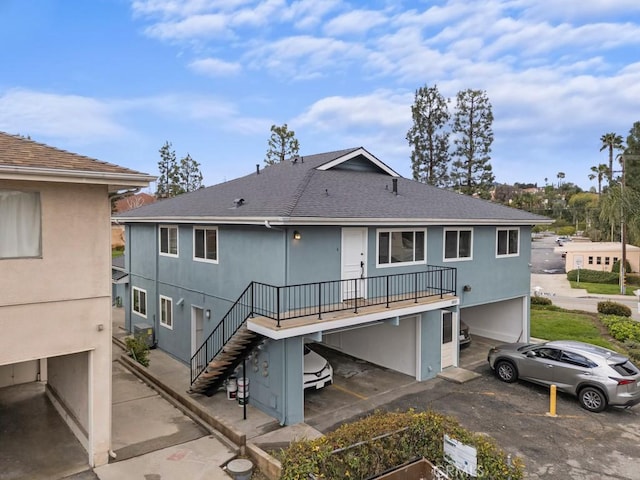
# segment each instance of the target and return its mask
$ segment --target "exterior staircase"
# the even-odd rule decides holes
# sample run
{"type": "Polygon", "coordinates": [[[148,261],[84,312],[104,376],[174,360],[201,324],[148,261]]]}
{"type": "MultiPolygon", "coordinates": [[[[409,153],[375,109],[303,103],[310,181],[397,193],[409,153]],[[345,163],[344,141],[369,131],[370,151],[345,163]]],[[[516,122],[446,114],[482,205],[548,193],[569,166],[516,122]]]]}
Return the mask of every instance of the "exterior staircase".
{"type": "Polygon", "coordinates": [[[204,370],[197,378],[192,385],[189,392],[192,393],[201,393],[209,396],[213,395],[234,372],[235,370],[252,351],[259,344],[263,341],[264,337],[248,330],[245,323],[237,330],[231,338],[220,351],[208,364],[204,370]]]}

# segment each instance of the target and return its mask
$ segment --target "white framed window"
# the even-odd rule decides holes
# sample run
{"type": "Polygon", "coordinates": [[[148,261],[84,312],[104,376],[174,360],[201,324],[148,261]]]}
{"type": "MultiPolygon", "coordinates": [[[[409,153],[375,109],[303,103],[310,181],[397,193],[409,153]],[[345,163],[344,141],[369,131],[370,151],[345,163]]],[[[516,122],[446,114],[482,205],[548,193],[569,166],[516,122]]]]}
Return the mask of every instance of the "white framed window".
{"type": "Polygon", "coordinates": [[[401,265],[409,265],[422,264],[426,263],[426,229],[377,229],[377,267],[383,267],[401,265]]]}
{"type": "Polygon", "coordinates": [[[496,257],[511,257],[519,255],[519,248],[520,228],[497,228],[496,233],[496,257]]]}
{"type": "Polygon", "coordinates": [[[41,206],[40,192],[28,192],[0,189],[0,259],[17,258],[42,258],[41,206]]]}
{"type": "Polygon", "coordinates": [[[193,232],[193,244],[194,260],[214,263],[218,263],[218,231],[217,227],[194,227],[193,232]]]}
{"type": "Polygon", "coordinates": [[[137,314],[145,318],[147,317],[147,292],[143,289],[136,287],[132,287],[132,311],[137,314]]]}
{"type": "Polygon", "coordinates": [[[172,298],[160,295],[160,325],[173,330],[173,303],[172,298]]]}
{"type": "Polygon", "coordinates": [[[444,250],[443,255],[444,261],[468,260],[472,260],[473,234],[473,228],[467,228],[462,229],[452,228],[446,228],[444,231],[444,250]]]}
{"type": "Polygon", "coordinates": [[[178,227],[174,226],[160,225],[159,228],[159,246],[161,255],[178,257],[178,227]]]}

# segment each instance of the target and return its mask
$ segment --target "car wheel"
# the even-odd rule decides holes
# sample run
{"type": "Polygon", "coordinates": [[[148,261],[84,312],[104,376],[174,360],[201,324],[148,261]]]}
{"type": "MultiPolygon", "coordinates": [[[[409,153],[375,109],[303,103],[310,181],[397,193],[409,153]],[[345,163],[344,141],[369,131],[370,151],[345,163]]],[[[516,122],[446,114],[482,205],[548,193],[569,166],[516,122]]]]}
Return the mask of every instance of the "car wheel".
{"type": "Polygon", "coordinates": [[[579,401],[582,407],[587,410],[593,412],[602,412],[607,406],[607,400],[605,396],[602,391],[596,388],[592,387],[586,387],[581,389],[579,393],[579,401]]]}
{"type": "Polygon", "coordinates": [[[501,360],[495,363],[495,372],[499,379],[507,383],[512,383],[516,381],[518,377],[518,374],[515,365],[509,361],[501,360]]]}

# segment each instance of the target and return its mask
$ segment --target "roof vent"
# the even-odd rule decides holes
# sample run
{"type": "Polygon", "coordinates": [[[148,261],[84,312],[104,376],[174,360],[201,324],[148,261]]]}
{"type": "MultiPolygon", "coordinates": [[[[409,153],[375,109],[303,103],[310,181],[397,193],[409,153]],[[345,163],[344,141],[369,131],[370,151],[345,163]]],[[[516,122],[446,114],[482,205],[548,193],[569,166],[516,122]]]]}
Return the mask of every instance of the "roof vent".
{"type": "Polygon", "coordinates": [[[392,191],[394,195],[397,195],[398,193],[397,182],[397,178],[393,178],[392,181],[392,191]]]}
{"type": "Polygon", "coordinates": [[[236,207],[239,207],[243,205],[245,201],[243,198],[237,198],[233,201],[236,207]]]}
{"type": "Polygon", "coordinates": [[[300,159],[300,157],[296,155],[297,156],[294,156],[291,160],[293,164],[296,164],[300,159]]]}
{"type": "Polygon", "coordinates": [[[256,172],[259,176],[260,172],[260,164],[256,164],[256,172]]]}

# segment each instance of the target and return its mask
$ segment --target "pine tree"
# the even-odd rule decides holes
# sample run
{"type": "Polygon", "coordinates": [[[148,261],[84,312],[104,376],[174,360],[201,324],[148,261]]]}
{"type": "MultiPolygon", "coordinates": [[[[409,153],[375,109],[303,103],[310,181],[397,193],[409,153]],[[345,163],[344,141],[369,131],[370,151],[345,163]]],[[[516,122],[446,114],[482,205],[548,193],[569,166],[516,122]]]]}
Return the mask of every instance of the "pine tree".
{"type": "Polygon", "coordinates": [[[178,189],[174,186],[178,183],[178,169],[175,152],[172,148],[172,144],[170,142],[166,141],[164,145],[159,149],[160,157],[158,164],[159,176],[157,181],[156,196],[160,199],[169,198],[175,196],[178,189]]]}
{"type": "Polygon", "coordinates": [[[483,198],[488,198],[495,179],[490,162],[490,155],[493,138],[492,124],[493,120],[492,108],[487,95],[485,91],[468,89],[458,92],[456,99],[456,109],[452,128],[455,148],[453,154],[454,160],[451,175],[453,186],[463,193],[470,195],[477,194],[483,198]]]}
{"type": "Polygon", "coordinates": [[[447,105],[447,101],[440,93],[436,85],[429,87],[425,85],[415,91],[415,101],[411,108],[413,124],[407,133],[406,138],[412,148],[411,157],[412,170],[414,179],[431,185],[444,186],[448,183],[448,169],[450,160],[449,147],[449,133],[447,126],[450,116],[447,105]]]}
{"type": "Polygon", "coordinates": [[[268,165],[272,165],[276,163],[281,162],[288,158],[295,156],[299,150],[299,143],[295,136],[295,132],[293,130],[289,131],[286,123],[281,126],[271,125],[271,136],[268,142],[269,149],[266,154],[265,163],[268,165]]]}
{"type": "Polygon", "coordinates": [[[183,158],[181,159],[179,169],[180,185],[181,193],[191,192],[199,189],[203,187],[202,183],[203,177],[200,168],[200,164],[196,161],[188,154],[183,158]]]}

